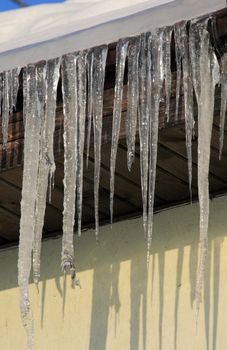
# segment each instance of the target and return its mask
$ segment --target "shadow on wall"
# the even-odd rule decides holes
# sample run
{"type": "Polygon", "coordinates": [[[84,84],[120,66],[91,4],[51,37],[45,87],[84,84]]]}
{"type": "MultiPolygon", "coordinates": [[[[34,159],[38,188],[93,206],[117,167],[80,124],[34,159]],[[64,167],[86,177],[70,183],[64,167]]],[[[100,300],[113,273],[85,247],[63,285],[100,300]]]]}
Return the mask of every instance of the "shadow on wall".
{"type": "MultiPolygon", "coordinates": [[[[179,346],[179,338],[191,336],[187,332],[187,325],[195,322],[192,316],[183,316],[186,311],[192,309],[198,259],[198,204],[167,211],[155,216],[155,228],[149,269],[146,268],[146,245],[143,236],[141,220],[133,220],[122,223],[115,224],[111,232],[109,225],[101,229],[99,243],[96,243],[92,232],[87,232],[79,239],[75,239],[79,274],[84,292],[86,294],[86,285],[83,285],[83,273],[92,269],[91,282],[92,286],[91,307],[90,315],[89,350],[101,350],[110,349],[108,337],[111,331],[112,342],[116,338],[116,346],[111,349],[120,348],[117,339],[124,332],[128,342],[130,350],[144,349],[167,350],[166,339],[169,335],[172,345],[168,349],[181,350],[183,345],[179,346]],[[182,327],[182,317],[186,317],[184,323],[182,327]]],[[[227,221],[224,208],[227,202],[227,198],[217,200],[211,206],[210,231],[210,242],[204,286],[204,301],[200,308],[204,318],[202,329],[205,336],[206,350],[217,350],[217,337],[219,324],[220,266],[221,249],[227,232],[227,221]]],[[[62,300],[62,313],[65,318],[66,288],[66,279],[61,279],[60,264],[60,257],[61,243],[60,239],[44,242],[42,264],[41,313],[41,327],[45,318],[46,290],[46,281],[55,277],[55,285],[58,293],[62,300]]],[[[0,254],[0,266],[6,266],[5,270],[0,268],[0,291],[17,286],[16,266],[17,262],[17,248],[0,254]]]]}

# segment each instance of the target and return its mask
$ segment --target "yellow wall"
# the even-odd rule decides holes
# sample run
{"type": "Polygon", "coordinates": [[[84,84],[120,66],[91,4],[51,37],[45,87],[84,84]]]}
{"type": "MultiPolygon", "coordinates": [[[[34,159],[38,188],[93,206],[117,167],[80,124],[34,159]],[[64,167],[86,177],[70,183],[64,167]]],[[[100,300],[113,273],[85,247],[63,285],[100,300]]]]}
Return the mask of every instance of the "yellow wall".
{"type": "MultiPolygon", "coordinates": [[[[198,256],[198,205],[180,207],[155,215],[154,233],[150,266],[147,274],[146,267],[146,246],[143,236],[141,218],[114,224],[112,230],[108,225],[100,229],[100,244],[96,243],[93,231],[85,232],[81,238],[76,240],[78,270],[82,288],[71,289],[70,278],[64,279],[61,274],[60,262],[61,239],[55,239],[44,242],[42,256],[42,277],[39,294],[32,283],[30,287],[32,306],[34,313],[36,333],[35,340],[35,350],[62,350],[66,349],[87,350],[134,350],[138,349],[161,350],[177,349],[182,350],[223,350],[227,347],[227,197],[211,201],[210,232],[210,243],[205,282],[204,300],[199,316],[197,332],[195,325],[195,312],[192,307],[198,256]]],[[[25,349],[26,339],[24,330],[21,324],[19,310],[19,295],[17,285],[17,249],[0,252],[0,349],[8,350],[25,349]]]]}

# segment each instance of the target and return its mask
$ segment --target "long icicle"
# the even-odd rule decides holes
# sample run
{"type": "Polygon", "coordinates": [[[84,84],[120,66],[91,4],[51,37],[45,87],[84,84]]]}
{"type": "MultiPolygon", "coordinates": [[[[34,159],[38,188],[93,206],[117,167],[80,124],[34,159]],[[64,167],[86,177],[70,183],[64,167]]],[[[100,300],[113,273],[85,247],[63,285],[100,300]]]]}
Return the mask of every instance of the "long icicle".
{"type": "Polygon", "coordinates": [[[127,162],[128,170],[131,171],[132,163],[134,162],[135,152],[135,141],[137,124],[138,112],[138,105],[139,85],[138,62],[140,47],[140,37],[136,37],[131,39],[129,43],[128,54],[128,91],[127,98],[128,102],[126,118],[126,130],[127,152],[127,162]]]}
{"type": "Polygon", "coordinates": [[[118,143],[120,131],[121,119],[122,108],[123,88],[125,65],[126,58],[128,47],[128,39],[120,39],[117,44],[116,49],[116,68],[115,89],[115,93],[113,114],[112,135],[111,151],[110,166],[110,220],[112,225],[113,219],[113,212],[114,190],[114,183],[116,160],[118,143]]]}
{"type": "Polygon", "coordinates": [[[214,103],[215,85],[219,82],[220,76],[218,61],[213,49],[211,47],[209,34],[206,28],[208,23],[197,24],[197,30],[190,38],[199,41],[200,50],[195,55],[191,56],[191,60],[198,59],[198,61],[193,61],[193,66],[201,70],[198,74],[195,70],[194,73],[200,78],[194,87],[198,95],[197,103],[198,101],[198,187],[200,211],[200,257],[197,275],[195,298],[197,313],[197,319],[201,300],[201,294],[204,278],[206,258],[208,251],[208,233],[209,211],[209,174],[210,152],[210,148],[212,129],[213,119],[214,103]]]}
{"type": "Polygon", "coordinates": [[[95,159],[94,178],[94,193],[95,215],[95,228],[96,238],[98,237],[99,223],[99,192],[100,172],[101,154],[102,132],[103,108],[103,96],[105,76],[105,70],[106,62],[108,47],[104,46],[105,47],[100,47],[94,50],[94,58],[93,77],[92,82],[93,80],[93,119],[94,141],[94,155],[95,159]]]}
{"type": "Polygon", "coordinates": [[[139,106],[138,113],[139,127],[140,149],[140,160],[141,182],[141,188],[143,207],[143,221],[144,233],[147,229],[147,216],[148,182],[148,174],[149,152],[149,117],[150,119],[149,112],[148,99],[150,98],[151,94],[149,96],[147,87],[149,82],[148,75],[150,76],[150,71],[148,67],[149,60],[148,55],[148,43],[149,33],[141,34],[141,46],[139,60],[139,106]]]}
{"type": "Polygon", "coordinates": [[[153,99],[151,107],[150,115],[149,150],[149,172],[148,205],[148,214],[147,237],[147,263],[149,263],[150,255],[150,250],[152,238],[153,226],[153,213],[155,193],[156,171],[157,161],[158,139],[159,117],[160,95],[163,84],[164,78],[164,60],[165,60],[163,47],[166,45],[164,36],[165,28],[163,28],[156,31],[151,37],[149,46],[149,50],[152,55],[152,79],[153,83],[152,87],[153,91],[153,99]]]}
{"type": "Polygon", "coordinates": [[[172,82],[171,63],[171,40],[172,36],[173,28],[172,26],[168,26],[164,28],[163,39],[163,63],[164,75],[165,83],[166,103],[166,111],[165,111],[167,122],[169,122],[170,104],[170,98],[172,82]]]}
{"type": "Polygon", "coordinates": [[[189,58],[189,43],[187,31],[187,21],[183,21],[175,24],[175,40],[176,50],[178,54],[178,60],[180,59],[182,63],[183,73],[184,100],[185,127],[186,135],[186,148],[187,152],[188,172],[189,190],[190,198],[192,201],[192,188],[191,190],[192,182],[192,141],[194,124],[193,105],[193,88],[192,77],[191,66],[189,58]]]}
{"type": "Polygon", "coordinates": [[[31,350],[33,345],[33,334],[34,330],[32,312],[30,306],[28,285],[31,267],[31,255],[33,246],[34,234],[34,224],[35,206],[37,195],[37,182],[39,158],[39,145],[41,126],[41,120],[38,109],[38,100],[36,78],[36,69],[35,65],[28,65],[26,69],[26,82],[24,82],[24,86],[26,86],[26,96],[24,99],[24,107],[23,111],[26,119],[24,142],[24,160],[23,179],[22,192],[21,209],[20,232],[19,248],[18,267],[18,282],[20,290],[20,305],[22,320],[27,333],[28,339],[27,349],[31,350]]]}
{"type": "Polygon", "coordinates": [[[87,130],[87,134],[86,153],[86,167],[88,167],[89,158],[90,146],[91,129],[93,117],[93,71],[94,52],[92,49],[89,53],[88,58],[88,98],[87,115],[88,125],[87,130]]]}
{"type": "Polygon", "coordinates": [[[48,171],[45,161],[45,124],[45,114],[46,92],[46,62],[41,62],[36,67],[37,85],[37,89],[38,101],[39,107],[38,107],[41,120],[41,127],[40,146],[38,171],[37,186],[37,196],[35,206],[35,215],[34,232],[33,255],[33,279],[34,283],[38,286],[40,275],[40,256],[41,248],[42,230],[43,226],[45,209],[46,201],[46,197],[47,185],[45,189],[45,183],[46,175],[48,171]]]}
{"type": "Polygon", "coordinates": [[[221,99],[220,118],[220,128],[219,147],[219,159],[221,159],[222,152],[223,148],[224,138],[224,131],[226,114],[227,100],[227,53],[224,53],[221,59],[221,77],[220,81],[221,85],[221,99]]]}
{"type": "Polygon", "coordinates": [[[7,71],[3,72],[3,90],[2,97],[3,101],[2,106],[2,131],[3,139],[2,146],[3,144],[3,149],[5,149],[7,144],[8,138],[8,126],[9,122],[10,102],[10,87],[11,75],[11,71],[7,71]]]}
{"type": "Polygon", "coordinates": [[[78,62],[77,60],[78,68],[78,84],[77,82],[78,88],[78,128],[77,159],[77,205],[78,227],[78,236],[82,235],[81,234],[82,209],[83,191],[83,161],[84,153],[85,131],[86,108],[87,94],[87,74],[86,70],[87,66],[87,52],[79,52],[78,62]]]}
{"type": "MultiPolygon", "coordinates": [[[[57,94],[57,87],[59,78],[60,60],[59,58],[47,61],[47,64],[40,67],[40,89],[38,89],[40,104],[40,108],[43,114],[41,139],[40,144],[40,152],[37,196],[35,218],[35,224],[34,235],[35,233],[33,252],[33,279],[36,284],[38,284],[40,276],[40,262],[41,246],[42,234],[46,204],[46,200],[48,185],[48,179],[52,185],[52,179],[54,175],[55,169],[53,146],[54,139],[55,123],[56,98],[57,94]]],[[[49,190],[51,191],[50,185],[49,190]]]]}
{"type": "Polygon", "coordinates": [[[178,36],[177,29],[177,23],[174,27],[174,32],[175,48],[175,52],[176,70],[176,97],[175,116],[175,121],[179,120],[178,119],[179,109],[180,91],[181,84],[182,68],[182,61],[181,56],[180,49],[179,45],[176,45],[176,40],[178,36]]]}
{"type": "Polygon", "coordinates": [[[63,213],[63,230],[62,253],[62,268],[65,273],[70,271],[72,279],[72,284],[75,285],[79,283],[76,276],[74,261],[74,250],[73,239],[75,216],[76,185],[77,161],[77,142],[78,112],[77,89],[77,71],[76,73],[77,62],[79,55],[77,54],[69,54],[62,57],[62,83],[63,101],[64,123],[64,132],[63,136],[64,142],[64,199],[63,204],[64,208],[63,213]]]}

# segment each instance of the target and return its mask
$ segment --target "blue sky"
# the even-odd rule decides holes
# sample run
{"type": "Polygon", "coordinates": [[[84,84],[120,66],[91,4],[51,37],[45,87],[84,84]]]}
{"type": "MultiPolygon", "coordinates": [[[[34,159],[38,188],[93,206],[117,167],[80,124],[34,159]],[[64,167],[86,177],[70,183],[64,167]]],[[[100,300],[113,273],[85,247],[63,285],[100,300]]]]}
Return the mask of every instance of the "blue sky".
{"type": "MultiPolygon", "coordinates": [[[[16,9],[20,8],[21,7],[12,1],[8,0],[0,0],[0,12],[5,11],[16,9]]],[[[22,0],[20,1],[26,4],[26,5],[31,6],[44,3],[57,3],[64,2],[64,0],[22,0]]]]}

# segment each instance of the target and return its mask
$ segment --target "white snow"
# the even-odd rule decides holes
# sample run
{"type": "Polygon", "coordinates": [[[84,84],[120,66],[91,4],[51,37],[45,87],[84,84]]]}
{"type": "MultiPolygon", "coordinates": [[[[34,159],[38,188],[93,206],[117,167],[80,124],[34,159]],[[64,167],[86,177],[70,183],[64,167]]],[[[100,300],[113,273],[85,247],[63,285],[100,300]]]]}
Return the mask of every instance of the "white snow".
{"type": "Polygon", "coordinates": [[[36,62],[43,59],[48,59],[60,56],[66,53],[112,42],[120,38],[140,33],[155,28],[169,24],[172,24],[181,19],[189,19],[221,8],[225,6],[225,0],[204,0],[199,2],[195,0],[121,0],[114,1],[108,0],[71,1],[59,4],[55,4],[41,5],[8,12],[0,13],[0,20],[1,24],[0,31],[0,71],[36,62]]]}

